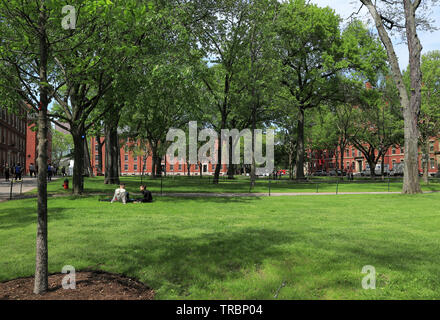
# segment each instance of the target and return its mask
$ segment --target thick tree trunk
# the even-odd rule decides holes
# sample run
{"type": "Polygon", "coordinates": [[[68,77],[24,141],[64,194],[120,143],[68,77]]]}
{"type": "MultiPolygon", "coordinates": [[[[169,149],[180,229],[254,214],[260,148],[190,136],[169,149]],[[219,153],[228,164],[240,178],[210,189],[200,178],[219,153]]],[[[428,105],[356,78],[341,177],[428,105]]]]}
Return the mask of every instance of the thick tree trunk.
{"type": "Polygon", "coordinates": [[[156,176],[161,176],[162,172],[161,158],[158,154],[157,156],[156,163],[156,176]]]}
{"type": "MultiPolygon", "coordinates": [[[[222,145],[221,140],[220,138],[217,142],[217,164],[215,168],[214,176],[213,180],[213,184],[217,184],[219,183],[220,169],[221,171],[222,161],[222,145]]],[[[221,129],[225,129],[226,127],[226,116],[225,112],[222,116],[221,129]]],[[[223,108],[224,110],[226,109],[224,108],[223,108]]]]}
{"type": "Polygon", "coordinates": [[[233,140],[231,136],[229,139],[229,144],[228,149],[229,147],[229,153],[228,158],[229,156],[229,162],[227,174],[228,174],[228,179],[234,179],[234,174],[235,166],[233,163],[233,140]]]}
{"type": "Polygon", "coordinates": [[[404,0],[404,4],[406,21],[406,31],[409,53],[409,59],[411,86],[409,105],[404,105],[405,162],[404,171],[403,193],[413,194],[414,193],[422,193],[419,180],[418,149],[419,130],[418,127],[418,119],[421,107],[421,86],[422,82],[421,65],[421,53],[422,47],[417,34],[415,16],[415,12],[416,8],[410,0],[404,0]]]}
{"type": "Polygon", "coordinates": [[[429,139],[426,139],[422,145],[422,156],[424,161],[422,161],[423,167],[423,182],[426,184],[428,184],[429,180],[429,139]]]}
{"type": "Polygon", "coordinates": [[[304,141],[304,112],[305,114],[304,108],[300,107],[299,110],[298,118],[297,135],[297,148],[296,169],[297,167],[296,174],[296,179],[303,179],[305,178],[304,171],[304,156],[305,152],[304,141]]]}
{"type": "Polygon", "coordinates": [[[98,154],[97,169],[97,175],[102,175],[103,159],[103,154],[102,149],[104,142],[100,140],[102,139],[98,133],[95,138],[96,139],[96,143],[98,147],[98,154]]]}
{"type": "Polygon", "coordinates": [[[73,180],[73,194],[78,195],[82,194],[83,190],[84,161],[85,153],[84,146],[84,142],[82,136],[85,135],[83,128],[73,127],[72,125],[71,131],[73,139],[74,145],[74,157],[73,180]]]}
{"type": "Polygon", "coordinates": [[[89,177],[93,177],[94,176],[93,171],[92,164],[91,166],[90,152],[88,144],[87,138],[85,138],[83,139],[84,145],[84,162],[85,170],[87,174],[89,177]]]}
{"type": "MultiPolygon", "coordinates": [[[[36,260],[34,286],[34,294],[42,294],[46,292],[48,288],[48,250],[47,209],[47,181],[48,149],[48,119],[47,115],[48,97],[48,88],[41,84],[39,88],[40,98],[40,103],[38,115],[38,157],[37,161],[38,169],[38,181],[37,227],[36,240],[36,260]]],[[[47,82],[47,67],[49,52],[46,35],[46,27],[47,19],[45,12],[44,3],[40,7],[39,22],[40,35],[39,42],[40,57],[39,66],[39,71],[40,83],[47,82]]]]}
{"type": "Polygon", "coordinates": [[[381,158],[381,176],[383,181],[385,178],[385,166],[384,168],[385,162],[384,164],[385,160],[385,153],[384,153],[381,158]]]}
{"type": "Polygon", "coordinates": [[[152,159],[151,176],[154,180],[156,178],[157,166],[158,166],[157,161],[157,145],[153,141],[149,141],[150,147],[151,145],[152,159]]]}
{"type": "Polygon", "coordinates": [[[40,169],[38,172],[38,212],[37,225],[36,248],[36,266],[34,288],[34,293],[41,294],[47,291],[48,287],[48,256],[47,233],[47,172],[46,168],[48,164],[48,154],[47,150],[48,146],[48,131],[47,108],[43,107],[38,116],[38,157],[37,162],[40,169]]]}
{"type": "Polygon", "coordinates": [[[388,58],[391,66],[393,78],[399,91],[401,106],[403,110],[404,124],[405,150],[405,154],[404,177],[402,193],[407,194],[421,193],[418,171],[418,144],[419,132],[417,124],[421,105],[421,81],[420,58],[422,47],[417,34],[415,17],[416,9],[416,3],[409,0],[403,0],[405,12],[405,26],[410,59],[409,60],[411,87],[411,97],[409,97],[405,86],[396,54],[391,40],[383,24],[382,19],[375,6],[371,0],[360,0],[368,9],[373,18],[381,40],[387,50],[388,58]]]}
{"type": "Polygon", "coordinates": [[[370,176],[371,180],[375,180],[375,172],[376,162],[371,161],[367,162],[369,163],[370,169],[370,176]]]}
{"type": "Polygon", "coordinates": [[[105,175],[104,184],[113,184],[118,185],[120,182],[119,176],[120,174],[120,167],[119,163],[120,159],[119,144],[119,139],[117,131],[117,125],[115,126],[111,123],[105,125],[105,146],[106,144],[105,153],[105,175]]]}
{"type": "Polygon", "coordinates": [[[341,180],[345,179],[344,178],[344,170],[345,172],[344,159],[345,145],[341,145],[340,148],[340,164],[341,176],[341,180]]]}

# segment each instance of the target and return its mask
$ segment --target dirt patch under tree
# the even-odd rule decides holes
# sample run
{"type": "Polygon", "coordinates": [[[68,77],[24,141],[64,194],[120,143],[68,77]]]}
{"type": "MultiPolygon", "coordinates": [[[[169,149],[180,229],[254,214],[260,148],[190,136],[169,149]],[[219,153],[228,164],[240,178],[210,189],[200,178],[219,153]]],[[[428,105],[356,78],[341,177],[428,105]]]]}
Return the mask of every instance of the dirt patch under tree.
{"type": "Polygon", "coordinates": [[[62,284],[62,280],[67,274],[53,274],[49,276],[49,289],[47,293],[43,295],[36,295],[33,293],[34,277],[29,277],[16,279],[0,283],[0,300],[152,300],[154,297],[154,291],[140,281],[122,275],[98,271],[76,271],[76,289],[63,289],[62,284]]]}

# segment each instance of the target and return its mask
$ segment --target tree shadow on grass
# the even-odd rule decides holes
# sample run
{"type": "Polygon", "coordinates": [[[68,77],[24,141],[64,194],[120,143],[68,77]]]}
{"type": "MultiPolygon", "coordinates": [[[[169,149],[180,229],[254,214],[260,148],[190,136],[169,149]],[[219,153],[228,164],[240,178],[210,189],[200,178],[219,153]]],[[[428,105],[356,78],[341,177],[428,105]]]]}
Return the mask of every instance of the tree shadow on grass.
{"type": "Polygon", "coordinates": [[[263,197],[257,197],[227,196],[223,197],[219,196],[198,196],[200,197],[180,196],[173,197],[165,196],[156,196],[154,201],[161,202],[166,202],[181,203],[183,204],[189,200],[198,202],[203,203],[251,203],[255,201],[261,201],[263,197]]]}
{"type": "MultiPolygon", "coordinates": [[[[105,249],[105,254],[100,258],[96,257],[99,261],[106,260],[117,261],[118,269],[126,275],[138,276],[146,283],[158,288],[165,282],[169,282],[180,295],[185,295],[190,286],[207,287],[214,281],[242,277],[246,271],[253,268],[257,270],[264,260],[280,260],[287,252],[279,247],[300,237],[292,233],[263,228],[259,229],[253,228],[248,228],[237,231],[209,233],[199,235],[192,237],[180,237],[176,236],[162,237],[123,247],[105,249]],[[146,273],[143,269],[149,269],[160,270],[160,279],[155,275],[146,273]]],[[[94,254],[102,255],[102,250],[94,254]]]]}
{"type": "MultiPolygon", "coordinates": [[[[0,230],[4,230],[18,228],[22,228],[27,226],[30,224],[36,223],[37,219],[37,212],[36,208],[32,207],[25,207],[21,208],[16,208],[0,209],[0,230]]],[[[65,217],[62,212],[68,209],[64,208],[58,207],[51,207],[47,209],[49,214],[48,221],[64,219],[65,217]]]]}

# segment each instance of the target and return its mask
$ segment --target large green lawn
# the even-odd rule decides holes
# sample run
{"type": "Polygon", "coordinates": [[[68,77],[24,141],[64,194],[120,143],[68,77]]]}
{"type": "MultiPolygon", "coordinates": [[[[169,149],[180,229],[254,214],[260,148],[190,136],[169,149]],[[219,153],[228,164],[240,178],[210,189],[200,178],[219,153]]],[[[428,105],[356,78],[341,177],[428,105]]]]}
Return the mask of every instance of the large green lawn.
{"type": "MultiPolygon", "coordinates": [[[[60,272],[64,265],[73,265],[76,269],[95,268],[136,277],[154,288],[159,299],[273,299],[275,292],[285,280],[286,284],[279,292],[279,299],[375,299],[440,298],[440,193],[413,196],[393,195],[359,195],[241,198],[199,198],[195,199],[158,197],[153,204],[114,204],[97,202],[97,197],[83,198],[64,197],[49,199],[49,272],[60,272]],[[378,278],[376,290],[363,290],[361,268],[366,265],[375,266],[378,278]]],[[[0,281],[30,275],[34,273],[36,214],[36,199],[0,202],[0,281]]]]}
{"type": "MultiPolygon", "coordinates": [[[[172,177],[153,179],[147,177],[143,179],[143,183],[146,183],[148,188],[153,192],[160,193],[161,187],[163,192],[179,193],[184,192],[194,192],[205,193],[209,192],[238,193],[246,193],[250,191],[254,193],[269,193],[269,185],[271,193],[282,193],[301,192],[305,193],[326,192],[336,193],[336,191],[341,192],[398,192],[402,190],[402,179],[392,179],[388,185],[388,180],[382,181],[379,177],[374,181],[368,179],[358,179],[353,182],[345,180],[341,182],[337,181],[337,177],[326,177],[319,179],[315,179],[306,183],[300,183],[286,179],[278,180],[258,179],[254,188],[250,189],[249,179],[240,176],[233,180],[221,178],[219,184],[216,185],[212,184],[212,177],[189,177],[182,176],[174,178],[172,177]]],[[[107,193],[111,195],[116,186],[112,185],[105,185],[103,177],[97,177],[93,178],[85,178],[84,188],[86,193],[107,193]]],[[[141,182],[141,177],[123,176],[120,181],[125,182],[130,193],[139,192],[138,189],[141,182]]],[[[63,177],[60,180],[54,181],[48,185],[48,193],[64,193],[69,194],[71,190],[67,191],[63,189],[62,184],[63,177]]],[[[433,179],[429,185],[422,184],[423,191],[440,191],[440,179],[433,179]]],[[[68,177],[70,184],[72,186],[72,178],[68,177]]],[[[35,189],[30,193],[36,193],[35,189]]]]}

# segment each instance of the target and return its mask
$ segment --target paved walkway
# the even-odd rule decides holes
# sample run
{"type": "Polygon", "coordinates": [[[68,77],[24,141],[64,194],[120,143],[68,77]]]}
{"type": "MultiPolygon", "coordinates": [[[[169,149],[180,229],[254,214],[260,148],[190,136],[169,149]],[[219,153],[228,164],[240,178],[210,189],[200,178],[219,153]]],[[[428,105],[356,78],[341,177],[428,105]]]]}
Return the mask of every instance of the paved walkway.
{"type": "MultiPolygon", "coordinates": [[[[4,177],[0,182],[0,200],[7,200],[10,198],[11,186],[11,180],[12,182],[12,199],[19,197],[21,193],[27,192],[37,188],[37,178],[24,177],[22,181],[15,181],[14,179],[10,179],[8,182],[4,180],[4,177]]],[[[58,176],[51,179],[53,181],[58,179],[58,176]]]]}
{"type": "MultiPolygon", "coordinates": [[[[170,193],[165,192],[161,194],[156,192],[152,193],[156,197],[164,196],[171,197],[247,197],[265,197],[272,196],[276,197],[285,196],[312,196],[345,195],[382,195],[401,194],[401,192],[338,192],[337,194],[334,192],[322,192],[318,193],[314,192],[304,193],[297,192],[297,193],[220,193],[170,193]]],[[[20,186],[21,182],[13,183],[13,199],[26,198],[35,198],[37,195],[20,195],[20,188],[22,188],[22,193],[29,191],[37,187],[37,183],[36,178],[24,178],[22,187],[20,186]]],[[[0,184],[0,201],[9,200],[10,194],[10,182],[1,181],[0,184]]],[[[92,193],[84,194],[84,196],[106,196],[110,198],[112,197],[113,193],[106,192],[108,193],[92,193]]],[[[63,197],[71,195],[63,193],[64,194],[49,194],[48,197],[63,197]]],[[[424,194],[433,193],[440,193],[440,191],[425,191],[424,194]]],[[[134,193],[129,193],[133,196],[141,196],[140,194],[134,193]]],[[[51,180],[56,180],[59,178],[54,178],[51,180]]]]}

